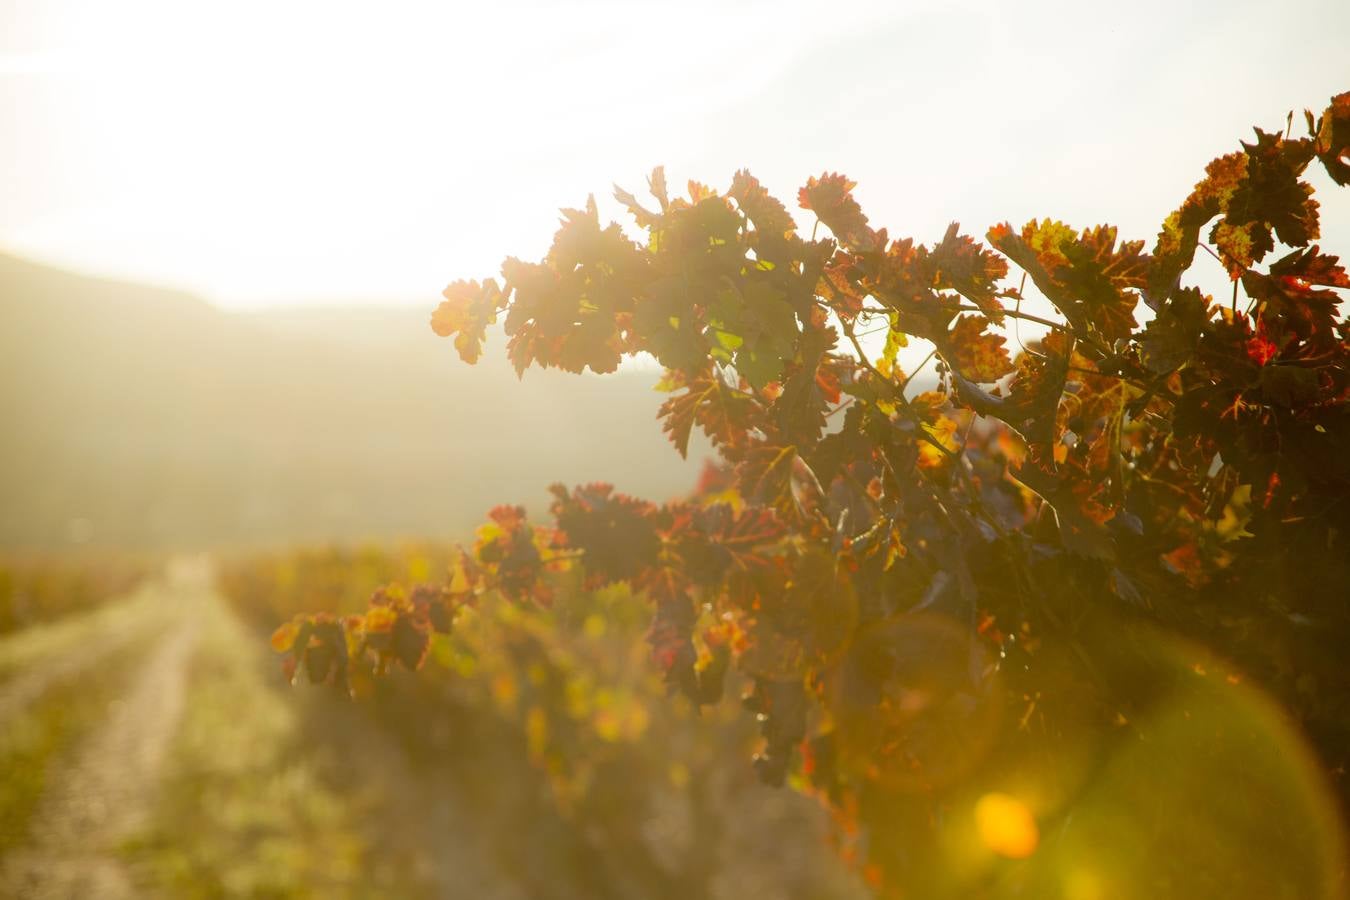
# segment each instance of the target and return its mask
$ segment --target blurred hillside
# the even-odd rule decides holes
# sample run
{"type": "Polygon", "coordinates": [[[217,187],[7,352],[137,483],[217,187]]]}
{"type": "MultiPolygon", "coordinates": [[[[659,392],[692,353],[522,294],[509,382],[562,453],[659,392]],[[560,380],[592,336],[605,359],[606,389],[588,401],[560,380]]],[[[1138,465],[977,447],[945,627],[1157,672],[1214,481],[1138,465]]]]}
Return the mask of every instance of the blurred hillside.
{"type": "Polygon", "coordinates": [[[314,309],[227,313],[185,293],[84,277],[0,254],[0,546],[42,548],[72,545],[169,549],[406,536],[464,536],[496,503],[511,502],[542,508],[548,483],[609,480],[625,491],[660,499],[686,491],[696,478],[697,461],[682,462],[665,441],[654,416],[662,397],[652,391],[655,374],[627,372],[601,378],[531,370],[521,382],[492,347],[477,367],[468,367],[426,325],[434,298],[422,309],[314,309]]]}

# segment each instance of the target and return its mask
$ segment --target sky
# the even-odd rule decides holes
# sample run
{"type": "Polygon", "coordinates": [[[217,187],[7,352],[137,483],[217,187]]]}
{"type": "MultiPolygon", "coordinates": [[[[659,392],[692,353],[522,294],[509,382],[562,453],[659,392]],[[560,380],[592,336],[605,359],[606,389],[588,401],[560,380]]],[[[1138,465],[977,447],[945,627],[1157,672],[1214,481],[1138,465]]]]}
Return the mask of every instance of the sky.
{"type": "MultiPolygon", "coordinates": [[[[955,219],[976,235],[997,222],[1051,216],[1081,227],[1107,222],[1151,243],[1163,217],[1180,203],[1212,157],[1233,150],[1254,124],[1282,128],[1287,111],[1322,110],[1331,94],[1350,89],[1350,2],[985,3],[645,2],[342,3],[337,0],[197,3],[180,0],[0,0],[0,249],[86,272],[185,288],[231,309],[313,303],[432,304],[451,279],[494,276],[503,256],[539,257],[547,248],[561,206],[579,206],[594,192],[605,215],[621,216],[610,195],[614,182],[640,193],[650,168],[663,163],[672,185],[691,178],[724,188],[737,168],[747,167],[788,203],[809,176],[837,169],[859,183],[857,195],[874,225],[930,243],[955,219]]],[[[1350,252],[1350,198],[1319,176],[1324,244],[1350,252]]]]}

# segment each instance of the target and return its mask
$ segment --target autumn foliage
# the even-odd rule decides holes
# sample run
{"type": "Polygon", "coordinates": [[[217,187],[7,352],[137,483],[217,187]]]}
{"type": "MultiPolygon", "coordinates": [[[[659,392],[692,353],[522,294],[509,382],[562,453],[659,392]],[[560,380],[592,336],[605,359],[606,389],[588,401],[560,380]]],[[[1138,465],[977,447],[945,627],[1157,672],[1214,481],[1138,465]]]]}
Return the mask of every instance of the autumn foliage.
{"type": "MultiPolygon", "coordinates": [[[[719,701],[731,670],[741,673],[765,740],[754,764],[765,781],[819,792],[855,839],[844,844],[879,886],[958,890],[916,870],[952,798],[1020,758],[1119,735],[1172,689],[1140,634],[1163,633],[1210,648],[1279,699],[1333,774],[1350,765],[1350,697],[1339,656],[1350,633],[1350,330],[1343,309],[1347,270],[1321,247],[1310,165],[1339,185],[1350,183],[1350,93],[1305,119],[1306,136],[1263,132],[1213,162],[1151,242],[1124,239],[1109,224],[1079,229],[1051,219],[991,226],[980,240],[953,225],[931,245],[891,236],[868,221],[844,175],[812,177],[796,198],[808,228],[745,170],[722,192],[690,181],[685,196],[672,196],[660,168],[649,178],[650,202],[616,190],[645,240],[601,220],[595,203],[565,212],[549,253],[538,263],[508,257],[497,280],[452,283],[431,322],[469,364],[479,359],[488,329],[502,321],[513,366],[612,373],[624,358],[647,353],[665,367],[660,425],[683,455],[698,431],[719,457],[690,498],[658,505],[598,485],[553,489],[550,523],[529,522],[520,507],[497,507],[441,585],[379,592],[361,616],[302,616],[278,630],[273,645],[312,679],[345,685],[396,665],[417,668],[431,639],[487,593],[547,606],[565,575],[593,588],[624,581],[651,600],[651,654],[672,687],[700,705],[719,701]],[[937,388],[919,393],[899,354],[912,341],[931,348],[937,388]],[[1232,296],[1209,297],[1187,280],[1193,266],[1218,261],[1232,284],[1232,296]],[[1023,307],[1036,294],[1059,314],[1037,317],[1023,307]],[[1022,344],[1014,324],[1043,335],[1022,344]]],[[[1044,816],[1062,815],[1078,788],[1065,787],[1044,816]]]]}

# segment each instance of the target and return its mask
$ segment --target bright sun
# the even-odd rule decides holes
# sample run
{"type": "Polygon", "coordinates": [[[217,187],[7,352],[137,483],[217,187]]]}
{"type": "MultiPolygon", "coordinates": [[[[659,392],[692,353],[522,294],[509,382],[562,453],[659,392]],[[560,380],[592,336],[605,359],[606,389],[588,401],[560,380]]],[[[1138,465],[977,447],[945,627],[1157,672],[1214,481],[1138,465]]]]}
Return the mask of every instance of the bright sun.
{"type": "Polygon", "coordinates": [[[1211,135],[1241,133],[1257,116],[1278,117],[1292,104],[1321,104],[1338,86],[1315,44],[1347,29],[1328,27],[1300,37],[1307,51],[1245,90],[1214,92],[1187,76],[1268,37],[1249,14],[1234,11],[1196,37],[1180,24],[1165,40],[1146,33],[1149,15],[1130,15],[1103,31],[1100,17],[1047,5],[1022,4],[1014,17],[997,5],[867,4],[844,16],[825,16],[817,4],[749,2],[669,6],[637,3],[388,3],[373,7],[318,2],[202,4],[49,0],[6,4],[0,40],[0,94],[6,131],[0,145],[0,247],[78,269],[186,287],[229,305],[362,300],[427,302],[452,278],[492,275],[504,253],[542,254],[561,206],[579,206],[592,191],[605,203],[612,182],[638,189],[651,166],[664,163],[675,185],[690,177],[720,186],[736,168],[750,167],[775,194],[790,198],[809,175],[838,168],[858,182],[865,209],[893,230],[935,240],[955,216],[974,234],[1000,220],[1049,211],[1083,226],[1112,210],[1124,234],[1151,238],[1167,204],[1196,181],[1199,166],[1218,152],[1211,135]],[[1128,84],[1102,85],[1084,72],[1132,72],[1128,84]],[[1143,39],[1153,40],[1147,72],[1133,64],[1143,39]],[[1168,141],[1139,142],[1138,133],[1166,126],[1168,141]]]}

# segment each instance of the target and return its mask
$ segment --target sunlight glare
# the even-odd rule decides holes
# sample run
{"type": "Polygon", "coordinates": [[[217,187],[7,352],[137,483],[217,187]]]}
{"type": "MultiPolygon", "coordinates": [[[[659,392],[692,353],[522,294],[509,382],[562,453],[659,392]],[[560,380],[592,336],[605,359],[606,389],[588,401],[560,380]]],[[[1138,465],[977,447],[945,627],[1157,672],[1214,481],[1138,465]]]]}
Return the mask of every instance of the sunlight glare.
{"type": "Polygon", "coordinates": [[[1009,794],[994,792],[983,795],[977,802],[975,808],[975,818],[977,830],[981,839],[988,848],[998,855],[1011,859],[1025,859],[1035,851],[1039,842],[1039,832],[1035,819],[1026,804],[1009,794]]]}

